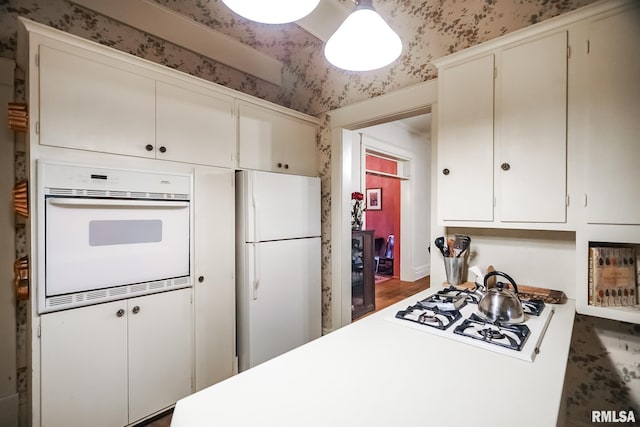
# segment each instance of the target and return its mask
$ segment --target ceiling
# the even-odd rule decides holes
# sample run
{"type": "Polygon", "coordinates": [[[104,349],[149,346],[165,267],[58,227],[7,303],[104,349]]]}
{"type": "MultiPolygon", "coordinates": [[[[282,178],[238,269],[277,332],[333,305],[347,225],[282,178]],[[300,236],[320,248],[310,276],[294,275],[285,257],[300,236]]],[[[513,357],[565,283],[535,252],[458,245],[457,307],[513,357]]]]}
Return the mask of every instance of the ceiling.
{"type": "Polygon", "coordinates": [[[426,115],[422,114],[422,115],[415,116],[399,120],[397,123],[406,128],[413,133],[420,135],[429,134],[431,125],[430,115],[426,115]]]}

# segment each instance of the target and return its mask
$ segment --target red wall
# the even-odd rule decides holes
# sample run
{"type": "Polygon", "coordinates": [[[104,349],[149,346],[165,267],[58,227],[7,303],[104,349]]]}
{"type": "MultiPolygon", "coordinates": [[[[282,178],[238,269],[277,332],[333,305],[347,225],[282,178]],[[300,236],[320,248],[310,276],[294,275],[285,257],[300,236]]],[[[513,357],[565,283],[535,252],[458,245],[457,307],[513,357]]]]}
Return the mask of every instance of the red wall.
{"type": "MultiPolygon", "coordinates": [[[[366,178],[366,189],[381,188],[381,210],[365,210],[367,230],[375,230],[374,238],[381,237],[385,239],[391,234],[395,235],[394,252],[394,276],[399,278],[400,252],[400,180],[395,178],[381,176],[367,173],[366,178]]],[[[393,174],[397,174],[397,162],[367,155],[366,158],[366,169],[378,171],[393,174]]]]}

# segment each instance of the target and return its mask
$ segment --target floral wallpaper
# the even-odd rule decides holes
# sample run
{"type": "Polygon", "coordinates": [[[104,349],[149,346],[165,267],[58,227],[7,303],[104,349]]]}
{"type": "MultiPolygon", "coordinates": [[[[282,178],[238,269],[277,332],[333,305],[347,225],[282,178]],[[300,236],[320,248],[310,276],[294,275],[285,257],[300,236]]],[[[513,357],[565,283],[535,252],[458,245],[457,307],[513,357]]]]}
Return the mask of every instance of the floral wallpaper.
{"type": "MultiPolygon", "coordinates": [[[[162,5],[243,42],[283,62],[282,86],[274,85],[94,13],[65,0],[0,0],[0,57],[15,59],[17,16],[22,16],[166,66],[320,118],[321,130],[318,141],[321,162],[323,235],[322,239],[323,293],[323,328],[331,330],[331,264],[330,183],[331,161],[330,125],[327,111],[437,77],[432,60],[594,2],[589,0],[399,0],[374,1],[374,6],[399,34],[404,44],[403,54],[395,63],[376,71],[357,73],[338,70],[326,62],[322,53],[323,43],[294,24],[268,25],[252,23],[232,13],[218,0],[154,0],[162,5]]],[[[640,331],[639,326],[577,315],[572,341],[565,386],[567,393],[567,426],[590,425],[590,410],[595,409],[640,409],[640,331]]],[[[18,311],[18,382],[21,399],[21,425],[26,425],[26,310],[23,304],[18,311]]],[[[24,175],[25,155],[18,152],[16,159],[17,177],[24,175]]],[[[17,229],[18,256],[25,252],[24,230],[17,229]]],[[[23,97],[23,90],[18,89],[16,99],[23,97]]],[[[349,6],[352,0],[337,0],[349,6]]]]}

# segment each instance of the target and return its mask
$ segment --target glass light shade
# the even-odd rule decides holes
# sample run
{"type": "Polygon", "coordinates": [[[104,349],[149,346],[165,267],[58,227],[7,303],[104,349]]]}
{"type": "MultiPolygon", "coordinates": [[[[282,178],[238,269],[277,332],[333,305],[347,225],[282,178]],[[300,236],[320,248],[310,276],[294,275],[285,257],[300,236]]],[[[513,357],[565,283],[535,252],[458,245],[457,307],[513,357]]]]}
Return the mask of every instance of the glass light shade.
{"type": "Polygon", "coordinates": [[[354,10],[329,39],[325,45],[324,53],[329,62],[339,68],[351,71],[367,71],[377,69],[390,64],[398,58],[402,51],[402,43],[399,37],[376,11],[366,8],[354,10]]]}
{"type": "Polygon", "coordinates": [[[296,21],[304,17],[313,11],[318,5],[320,0],[222,0],[232,11],[250,20],[263,23],[272,24],[282,24],[296,21]]]}

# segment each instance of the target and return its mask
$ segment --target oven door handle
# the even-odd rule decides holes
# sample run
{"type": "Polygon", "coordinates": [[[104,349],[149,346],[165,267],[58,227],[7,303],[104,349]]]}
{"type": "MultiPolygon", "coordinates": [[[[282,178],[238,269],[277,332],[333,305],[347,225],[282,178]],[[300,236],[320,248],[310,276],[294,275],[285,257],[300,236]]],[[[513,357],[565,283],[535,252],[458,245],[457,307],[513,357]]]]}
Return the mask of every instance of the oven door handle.
{"type": "Polygon", "coordinates": [[[117,200],[101,199],[57,198],[47,200],[51,205],[65,207],[94,207],[98,208],[103,207],[141,208],[185,208],[189,207],[189,202],[185,201],[165,201],[151,200],[147,201],[143,200],[117,200]]]}

